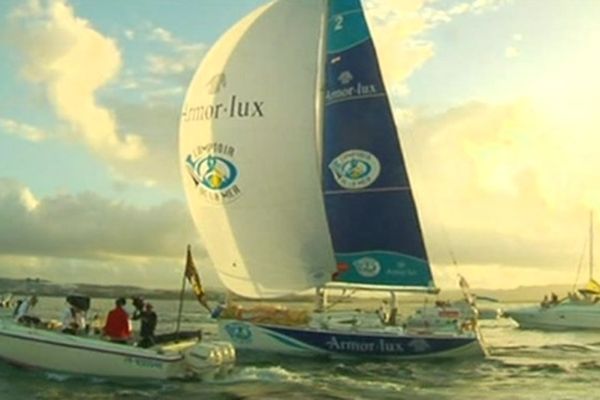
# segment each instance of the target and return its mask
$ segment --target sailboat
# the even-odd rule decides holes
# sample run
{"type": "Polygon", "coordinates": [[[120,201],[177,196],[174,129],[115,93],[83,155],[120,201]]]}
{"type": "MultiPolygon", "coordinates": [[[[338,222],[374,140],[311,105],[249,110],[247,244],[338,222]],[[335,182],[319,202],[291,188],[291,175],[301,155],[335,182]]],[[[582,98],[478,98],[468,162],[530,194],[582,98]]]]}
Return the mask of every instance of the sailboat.
{"type": "Polygon", "coordinates": [[[235,306],[225,308],[219,319],[219,332],[239,350],[257,350],[304,356],[414,358],[481,356],[485,353],[476,324],[464,324],[451,331],[412,331],[396,320],[396,292],[436,293],[419,220],[374,44],[359,0],[276,1],[252,12],[228,31],[208,52],[191,82],[180,118],[180,156],[182,176],[190,210],[210,257],[227,289],[245,298],[272,299],[315,288],[318,307],[312,314],[275,307],[244,308],[235,306]],[[390,316],[383,318],[375,313],[356,310],[335,311],[327,307],[327,294],[333,290],[357,290],[387,292],[390,296],[390,316]]]}
{"type": "Polygon", "coordinates": [[[538,305],[504,311],[504,316],[512,318],[520,328],[527,329],[559,330],[572,329],[600,329],[600,284],[593,278],[594,264],[593,244],[594,240],[593,219],[593,212],[590,212],[589,233],[589,280],[584,287],[570,293],[564,298],[560,299],[553,293],[550,299],[546,298],[538,305]]]}

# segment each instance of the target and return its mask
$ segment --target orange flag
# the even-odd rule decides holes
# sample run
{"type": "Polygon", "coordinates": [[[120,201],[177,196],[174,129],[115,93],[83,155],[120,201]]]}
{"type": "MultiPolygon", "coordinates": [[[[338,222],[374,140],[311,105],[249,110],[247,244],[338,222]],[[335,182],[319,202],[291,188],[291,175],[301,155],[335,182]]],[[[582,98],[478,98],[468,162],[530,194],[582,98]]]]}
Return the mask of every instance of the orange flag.
{"type": "Polygon", "coordinates": [[[189,244],[187,247],[187,252],[185,270],[185,275],[192,287],[193,291],[197,298],[200,303],[210,312],[212,311],[209,306],[205,298],[205,292],[202,286],[199,275],[196,268],[191,252],[191,247],[189,244]]]}

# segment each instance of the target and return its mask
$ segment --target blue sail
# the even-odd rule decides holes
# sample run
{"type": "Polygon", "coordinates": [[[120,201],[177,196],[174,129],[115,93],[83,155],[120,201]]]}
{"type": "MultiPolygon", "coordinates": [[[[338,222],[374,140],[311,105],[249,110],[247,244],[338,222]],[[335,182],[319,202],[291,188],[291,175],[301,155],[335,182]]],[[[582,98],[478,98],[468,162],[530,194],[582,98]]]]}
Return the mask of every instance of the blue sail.
{"type": "Polygon", "coordinates": [[[323,165],[322,170],[326,211],[337,263],[337,270],[331,279],[336,282],[384,287],[433,287],[433,281],[414,200],[389,102],[380,71],[374,46],[359,0],[329,0],[327,51],[325,70],[326,91],[325,96],[325,116],[323,132],[323,165]]]}

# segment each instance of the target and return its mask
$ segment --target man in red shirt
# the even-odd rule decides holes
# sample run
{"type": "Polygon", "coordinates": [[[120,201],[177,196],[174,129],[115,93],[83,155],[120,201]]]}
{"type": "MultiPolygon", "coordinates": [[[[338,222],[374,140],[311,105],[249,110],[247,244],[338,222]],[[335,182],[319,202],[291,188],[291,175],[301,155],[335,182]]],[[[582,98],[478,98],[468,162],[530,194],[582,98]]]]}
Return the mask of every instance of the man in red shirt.
{"type": "Polygon", "coordinates": [[[115,302],[115,308],[108,313],[103,331],[104,335],[108,337],[110,341],[120,343],[127,343],[131,336],[132,331],[129,316],[123,307],[125,306],[126,302],[125,298],[118,298],[115,302]]]}

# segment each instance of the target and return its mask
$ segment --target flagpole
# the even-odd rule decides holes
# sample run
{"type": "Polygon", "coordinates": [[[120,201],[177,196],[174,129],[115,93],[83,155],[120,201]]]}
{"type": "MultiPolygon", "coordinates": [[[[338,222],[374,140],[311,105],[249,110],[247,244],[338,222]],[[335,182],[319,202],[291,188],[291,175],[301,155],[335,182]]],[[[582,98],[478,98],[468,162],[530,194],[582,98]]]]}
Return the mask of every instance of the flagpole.
{"type": "MultiPolygon", "coordinates": [[[[185,269],[184,267],[184,272],[182,280],[182,285],[180,293],[178,314],[176,328],[177,335],[180,331],[180,327],[182,315],[184,296],[185,289],[186,283],[186,274],[185,269]]],[[[187,254],[189,254],[191,250],[190,245],[188,245],[187,250],[187,254]]]]}

